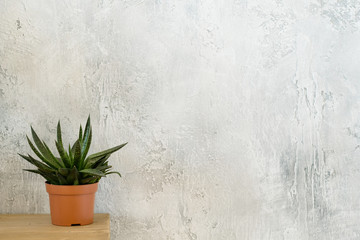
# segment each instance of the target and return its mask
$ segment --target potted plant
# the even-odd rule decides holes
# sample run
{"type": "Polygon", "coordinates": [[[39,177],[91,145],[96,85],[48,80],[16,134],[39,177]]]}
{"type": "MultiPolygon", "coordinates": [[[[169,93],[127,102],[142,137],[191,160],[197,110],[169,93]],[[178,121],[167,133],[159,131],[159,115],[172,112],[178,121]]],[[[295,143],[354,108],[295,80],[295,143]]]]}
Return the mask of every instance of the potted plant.
{"type": "Polygon", "coordinates": [[[92,154],[87,156],[90,146],[92,138],[92,130],[89,115],[84,131],[81,125],[79,131],[78,138],[71,147],[70,143],[67,152],[63,145],[60,120],[57,125],[57,138],[55,144],[59,154],[59,157],[54,156],[46,143],[40,139],[31,126],[31,131],[34,144],[27,135],[27,140],[31,148],[39,159],[39,161],[30,155],[26,155],[18,154],[23,158],[38,168],[36,169],[23,169],[26,171],[38,174],[45,178],[46,189],[49,194],[51,218],[52,224],[64,226],[81,225],[91,224],[93,221],[95,194],[97,190],[99,180],[109,174],[117,174],[121,177],[120,173],[115,171],[111,171],[112,166],[108,165],[108,159],[110,155],[125,146],[127,143],[116,146],[107,150],[92,154]]]}

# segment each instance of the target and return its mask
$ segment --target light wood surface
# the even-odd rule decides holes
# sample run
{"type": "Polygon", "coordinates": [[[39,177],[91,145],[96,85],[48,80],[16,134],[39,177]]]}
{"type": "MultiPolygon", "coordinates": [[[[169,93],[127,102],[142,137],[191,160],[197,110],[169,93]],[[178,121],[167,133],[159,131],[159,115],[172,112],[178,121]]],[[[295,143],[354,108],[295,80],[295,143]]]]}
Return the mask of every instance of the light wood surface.
{"type": "Polygon", "coordinates": [[[3,240],[43,240],[86,240],[110,240],[110,221],[109,214],[94,214],[94,223],[89,225],[81,226],[73,226],[69,227],[57,226],[51,224],[51,219],[49,214],[21,215],[9,214],[11,215],[0,215],[0,239],[3,240]]]}

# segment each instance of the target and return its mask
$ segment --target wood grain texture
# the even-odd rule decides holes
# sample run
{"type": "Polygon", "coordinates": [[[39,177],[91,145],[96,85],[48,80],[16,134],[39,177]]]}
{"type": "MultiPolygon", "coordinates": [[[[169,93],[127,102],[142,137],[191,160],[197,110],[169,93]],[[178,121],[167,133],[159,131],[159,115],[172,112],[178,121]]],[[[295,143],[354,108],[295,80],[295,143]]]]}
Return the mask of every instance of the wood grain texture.
{"type": "Polygon", "coordinates": [[[51,224],[51,219],[49,214],[8,214],[6,215],[0,215],[0,239],[5,240],[9,239],[16,240],[21,240],[25,239],[30,240],[36,239],[37,240],[49,239],[56,240],[68,240],[75,239],[79,240],[83,239],[90,240],[103,240],[110,239],[110,221],[109,214],[94,214],[94,223],[89,225],[68,227],[56,226],[51,224]]]}

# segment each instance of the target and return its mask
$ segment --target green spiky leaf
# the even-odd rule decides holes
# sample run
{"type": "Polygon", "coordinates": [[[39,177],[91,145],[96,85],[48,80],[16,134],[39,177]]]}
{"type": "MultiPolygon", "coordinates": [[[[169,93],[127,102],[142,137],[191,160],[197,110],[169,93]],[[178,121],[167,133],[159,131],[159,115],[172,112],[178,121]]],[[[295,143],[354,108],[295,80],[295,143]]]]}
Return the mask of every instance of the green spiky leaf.
{"type": "Polygon", "coordinates": [[[108,155],[101,156],[94,158],[88,158],[85,164],[85,168],[95,168],[105,162],[111,155],[112,154],[106,154],[108,155]]]}
{"type": "Polygon", "coordinates": [[[58,121],[57,130],[57,141],[55,141],[55,144],[62,160],[64,163],[66,167],[71,167],[71,162],[68,155],[65,150],[63,144],[62,140],[61,127],[60,121],[58,121]]]}
{"type": "Polygon", "coordinates": [[[67,182],[74,185],[79,185],[79,173],[75,165],[70,171],[67,177],[67,182]]]}
{"type": "Polygon", "coordinates": [[[43,144],[46,150],[49,157],[50,159],[51,157],[52,161],[54,161],[58,163],[60,167],[64,167],[63,168],[65,167],[64,162],[60,159],[62,158],[59,158],[55,157],[49,148],[44,141],[43,144]]]}
{"type": "Polygon", "coordinates": [[[74,161],[73,154],[69,143],[68,153],[70,162],[71,163],[71,167],[75,166],[74,165],[74,161]]]}
{"type": "Polygon", "coordinates": [[[27,140],[31,148],[36,155],[44,162],[48,165],[54,168],[57,168],[57,165],[52,163],[52,162],[47,160],[36,148],[32,143],[30,139],[29,140],[28,136],[26,136],[27,138],[27,140]]]}
{"type": "Polygon", "coordinates": [[[75,165],[78,169],[81,165],[81,148],[79,140],[77,140],[74,145],[75,146],[74,149],[74,167],[75,165]]]}
{"type": "Polygon", "coordinates": [[[34,142],[38,149],[42,155],[44,159],[49,162],[52,166],[58,167],[62,167],[58,161],[54,158],[52,154],[50,154],[48,149],[44,146],[43,142],[41,141],[36,133],[32,127],[31,126],[31,130],[34,142]]]}
{"type": "Polygon", "coordinates": [[[78,172],[85,173],[91,175],[105,177],[105,174],[102,172],[98,170],[94,169],[83,169],[78,172]]]}
{"type": "Polygon", "coordinates": [[[24,169],[22,170],[38,174],[45,178],[49,183],[58,185],[58,181],[55,175],[53,174],[44,172],[40,170],[28,169],[24,169]]]}
{"type": "Polygon", "coordinates": [[[81,144],[82,140],[82,127],[80,123],[79,133],[78,138],[81,144]]]}
{"type": "Polygon", "coordinates": [[[91,177],[83,178],[80,180],[80,184],[90,184],[94,182],[92,181],[96,181],[98,177],[94,176],[91,177]]]}
{"type": "Polygon", "coordinates": [[[81,152],[82,154],[81,159],[82,163],[85,159],[90,147],[92,138],[92,133],[90,121],[90,116],[89,116],[86,124],[84,133],[83,140],[81,148],[81,152]]]}
{"type": "Polygon", "coordinates": [[[103,172],[108,169],[112,168],[112,166],[108,165],[102,165],[95,168],[96,169],[103,172]]]}
{"type": "Polygon", "coordinates": [[[124,144],[119,145],[115,147],[102,151],[91,155],[88,158],[90,159],[103,156],[109,154],[111,154],[119,150],[127,144],[128,143],[124,143],[124,144]]]}
{"type": "Polygon", "coordinates": [[[65,177],[69,174],[70,170],[71,169],[65,168],[59,168],[58,171],[61,175],[65,177]]]}
{"type": "Polygon", "coordinates": [[[109,172],[105,173],[105,175],[114,174],[116,174],[120,176],[121,177],[122,177],[120,173],[116,171],[111,171],[113,172],[109,172]]]}
{"type": "Polygon", "coordinates": [[[59,173],[56,174],[59,184],[62,185],[68,185],[66,178],[59,173]]]}
{"type": "Polygon", "coordinates": [[[53,172],[57,171],[52,168],[35,159],[31,156],[29,155],[27,156],[20,154],[19,155],[30,163],[34,165],[45,172],[53,172]]]}

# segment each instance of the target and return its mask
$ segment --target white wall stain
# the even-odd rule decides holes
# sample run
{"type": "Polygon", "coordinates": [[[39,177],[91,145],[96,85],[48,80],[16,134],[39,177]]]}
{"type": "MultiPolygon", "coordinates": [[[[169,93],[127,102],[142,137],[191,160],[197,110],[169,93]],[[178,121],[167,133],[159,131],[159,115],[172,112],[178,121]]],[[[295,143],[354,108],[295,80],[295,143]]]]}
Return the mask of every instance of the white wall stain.
{"type": "Polygon", "coordinates": [[[16,154],[30,151],[25,139],[31,124],[50,145],[55,137],[55,127],[58,119],[62,120],[65,140],[74,141],[78,127],[91,113],[94,131],[93,152],[128,141],[126,148],[112,156],[110,163],[124,175],[122,179],[112,176],[101,180],[96,203],[96,212],[110,212],[112,239],[211,239],[215,240],[274,239],[360,239],[360,160],[360,69],[357,64],[360,53],[360,2],[355,0],[340,1],[246,0],[224,1],[164,1],[156,0],[120,1],[48,1],[37,2],[0,0],[0,187],[0,213],[49,213],[48,199],[42,178],[20,170],[31,167],[16,154]]]}

